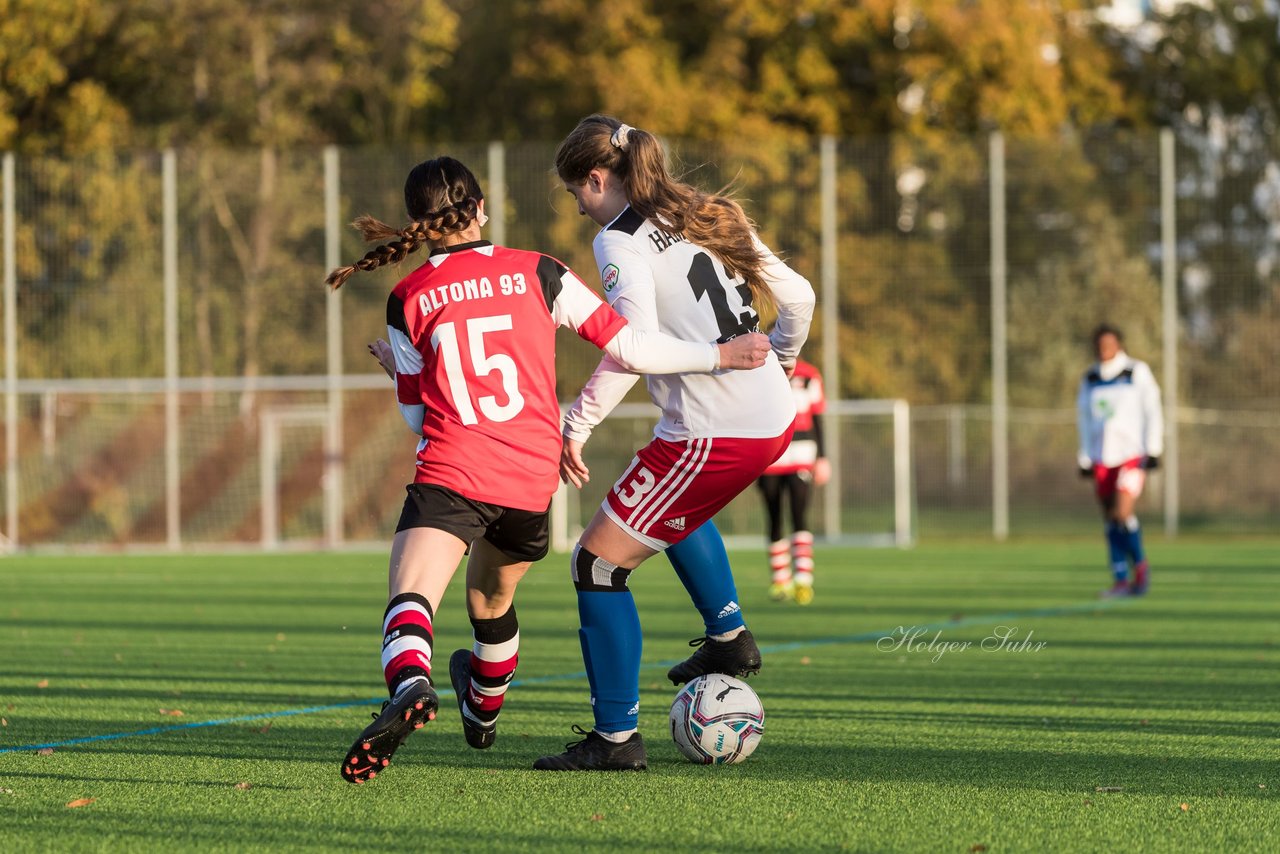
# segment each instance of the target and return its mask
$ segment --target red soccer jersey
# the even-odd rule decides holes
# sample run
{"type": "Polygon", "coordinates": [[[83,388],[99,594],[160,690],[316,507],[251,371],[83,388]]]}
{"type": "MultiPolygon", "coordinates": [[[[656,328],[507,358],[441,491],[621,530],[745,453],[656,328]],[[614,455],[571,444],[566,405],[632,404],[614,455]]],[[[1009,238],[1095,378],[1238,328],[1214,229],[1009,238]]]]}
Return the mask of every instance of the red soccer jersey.
{"type": "Polygon", "coordinates": [[[557,487],[561,443],[561,412],[556,395],[555,330],[560,324],[601,348],[627,323],[560,262],[546,255],[478,241],[434,251],[428,261],[401,281],[389,297],[387,315],[388,330],[396,356],[398,400],[403,407],[425,406],[414,482],[442,485],[474,500],[530,511],[546,510],[557,487]]]}
{"type": "Polygon", "coordinates": [[[816,418],[825,412],[826,401],[821,378],[816,368],[806,361],[798,359],[790,383],[796,406],[793,437],[788,449],[764,472],[769,475],[788,474],[813,469],[816,461],[823,453],[821,430],[816,418]]]}
{"type": "Polygon", "coordinates": [[[813,438],[808,435],[813,429],[814,416],[824,414],[826,402],[821,378],[815,366],[801,359],[797,359],[795,367],[790,383],[796,403],[795,435],[800,438],[813,438]]]}

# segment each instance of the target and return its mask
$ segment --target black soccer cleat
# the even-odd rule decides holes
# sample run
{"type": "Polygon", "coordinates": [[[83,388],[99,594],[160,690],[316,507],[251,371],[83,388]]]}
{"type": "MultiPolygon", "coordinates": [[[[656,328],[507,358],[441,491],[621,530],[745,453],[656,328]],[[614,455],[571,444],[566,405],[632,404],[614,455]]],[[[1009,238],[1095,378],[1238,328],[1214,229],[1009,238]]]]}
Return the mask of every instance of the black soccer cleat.
{"type": "Polygon", "coordinates": [[[459,649],[452,654],[449,664],[450,678],[457,700],[466,741],[474,749],[486,749],[492,746],[496,739],[496,722],[487,726],[481,725],[466,715],[466,699],[471,685],[470,666],[471,650],[459,649]]]}
{"type": "Polygon", "coordinates": [[[373,714],[374,722],[365,729],[353,744],[341,766],[341,774],[348,782],[360,784],[372,779],[388,765],[394,753],[412,732],[434,719],[438,706],[438,697],[430,682],[418,681],[394,698],[383,703],[380,713],[373,714]]]}
{"type": "Polygon", "coordinates": [[[565,753],[541,757],[533,765],[534,770],[563,771],[638,771],[647,769],[647,756],[643,741],[638,732],[633,733],[626,742],[614,743],[594,731],[588,731],[574,725],[573,732],[585,736],[582,740],[567,744],[565,753]]]}
{"type": "Polygon", "coordinates": [[[761,653],[751,633],[745,629],[738,635],[729,641],[717,641],[707,637],[697,638],[689,642],[689,646],[699,647],[692,657],[668,670],[668,676],[675,685],[681,685],[703,675],[722,674],[744,678],[758,673],[762,665],[761,653]]]}

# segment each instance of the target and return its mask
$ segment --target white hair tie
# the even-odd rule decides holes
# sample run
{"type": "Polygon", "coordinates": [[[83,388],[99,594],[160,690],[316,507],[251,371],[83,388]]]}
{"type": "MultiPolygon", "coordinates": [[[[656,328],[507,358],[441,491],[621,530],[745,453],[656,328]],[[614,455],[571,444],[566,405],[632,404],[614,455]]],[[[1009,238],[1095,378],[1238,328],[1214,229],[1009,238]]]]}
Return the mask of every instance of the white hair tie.
{"type": "Polygon", "coordinates": [[[632,127],[624,123],[613,133],[610,139],[610,143],[614,147],[625,151],[628,146],[628,137],[632,127]]]}

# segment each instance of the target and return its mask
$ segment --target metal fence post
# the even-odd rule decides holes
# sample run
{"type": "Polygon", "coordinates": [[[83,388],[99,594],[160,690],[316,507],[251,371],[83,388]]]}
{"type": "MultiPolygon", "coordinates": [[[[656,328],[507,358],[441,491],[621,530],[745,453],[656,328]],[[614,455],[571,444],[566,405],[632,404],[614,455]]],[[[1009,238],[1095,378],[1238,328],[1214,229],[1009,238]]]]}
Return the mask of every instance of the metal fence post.
{"type": "Polygon", "coordinates": [[[902,549],[913,543],[912,509],[914,497],[913,490],[910,409],[908,401],[899,399],[893,402],[892,419],[894,435],[894,468],[895,544],[902,549]]]}
{"type": "Polygon", "coordinates": [[[11,152],[3,155],[3,238],[4,256],[3,279],[5,378],[5,399],[6,493],[6,531],[9,550],[18,546],[19,503],[18,428],[16,341],[17,335],[16,308],[16,215],[15,158],[11,152]]]}
{"type": "Polygon", "coordinates": [[[1005,179],[1005,150],[1003,135],[997,130],[990,137],[990,222],[992,397],[992,477],[993,533],[996,540],[1005,540],[1009,533],[1008,407],[1007,368],[1007,325],[1006,309],[1007,285],[1005,179]]]}
{"type": "Polygon", "coordinates": [[[505,166],[505,146],[500,140],[489,143],[488,152],[488,185],[485,209],[489,218],[490,242],[500,246],[506,244],[506,189],[505,166]]]}
{"type": "MultiPolygon", "coordinates": [[[[823,382],[828,396],[834,400],[843,399],[839,379],[839,328],[837,186],[837,144],[834,136],[822,136],[820,144],[821,160],[821,270],[822,338],[823,342],[822,363],[823,382]]],[[[840,537],[842,530],[841,514],[842,476],[840,445],[840,416],[836,407],[829,410],[824,449],[830,464],[831,476],[824,492],[823,520],[825,536],[832,540],[840,537]]]]}
{"type": "Polygon", "coordinates": [[[966,407],[962,404],[948,404],[946,408],[947,425],[948,485],[953,489],[958,489],[966,483],[965,444],[965,429],[966,407]]]}
{"type": "Polygon", "coordinates": [[[180,519],[181,503],[180,439],[179,396],[178,388],[179,370],[178,269],[177,250],[177,186],[176,155],[173,149],[166,149],[162,154],[163,290],[165,380],[165,481],[166,503],[166,541],[169,548],[175,551],[181,547],[180,519]]]}
{"type": "Polygon", "coordinates": [[[1165,430],[1164,477],[1164,521],[1166,538],[1177,537],[1179,524],[1178,393],[1178,364],[1177,360],[1178,328],[1175,183],[1175,140],[1173,130],[1166,128],[1160,131],[1161,241],[1162,328],[1164,373],[1164,393],[1163,397],[1165,430]]]}
{"type": "MultiPolygon", "coordinates": [[[[343,424],[343,400],[342,377],[343,373],[341,289],[330,291],[327,297],[326,314],[327,361],[327,416],[324,437],[326,448],[323,480],[326,542],[332,548],[344,540],[344,478],[345,470],[343,424]]],[[[325,265],[328,271],[341,265],[340,206],[340,164],[338,147],[330,145],[323,152],[324,177],[325,265]]]]}
{"type": "Polygon", "coordinates": [[[279,456],[279,420],[274,411],[266,407],[259,416],[260,503],[261,544],[263,549],[274,549],[279,547],[278,479],[276,469],[279,456]]]}

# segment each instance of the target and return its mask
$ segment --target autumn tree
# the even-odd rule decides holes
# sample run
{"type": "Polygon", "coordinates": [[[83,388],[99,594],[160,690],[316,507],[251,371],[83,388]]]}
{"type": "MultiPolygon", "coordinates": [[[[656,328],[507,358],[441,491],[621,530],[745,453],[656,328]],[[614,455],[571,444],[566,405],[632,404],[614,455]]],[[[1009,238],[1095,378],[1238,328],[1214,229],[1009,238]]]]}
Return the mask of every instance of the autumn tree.
{"type": "Polygon", "coordinates": [[[1139,106],[1145,122],[1173,127],[1177,132],[1180,310],[1184,320],[1187,375],[1183,377],[1184,398],[1207,405],[1244,401],[1260,406],[1274,405],[1280,394],[1273,370],[1263,368],[1254,354],[1270,352],[1258,332],[1267,326],[1259,318],[1275,318],[1275,301],[1280,290],[1280,147],[1276,142],[1280,124],[1280,9],[1266,0],[1215,0],[1178,5],[1134,31],[1101,33],[1119,60],[1118,77],[1139,106]]]}
{"type": "MultiPolygon", "coordinates": [[[[1091,148],[1085,128],[1179,122],[1192,131],[1224,116],[1251,122],[1251,138],[1274,136],[1279,66],[1274,7],[1258,0],[1184,7],[1129,36],[1109,32],[1094,13],[1095,0],[1017,3],[1000,0],[616,0],[606,6],[591,0],[263,0],[40,0],[0,0],[0,147],[65,155],[178,146],[184,232],[184,364],[197,373],[261,373],[318,369],[297,331],[319,323],[323,302],[309,298],[319,273],[319,145],[415,146],[362,154],[367,164],[343,173],[396,190],[408,161],[432,148],[507,140],[510,239],[564,253],[577,266],[591,266],[582,223],[560,203],[550,168],[551,147],[585,114],[604,110],[661,135],[690,179],[712,190],[732,183],[772,244],[816,281],[820,243],[818,137],[829,134],[841,139],[837,165],[842,303],[832,307],[850,338],[845,393],[879,394],[900,383],[927,399],[981,399],[986,349],[986,134],[999,128],[1011,142],[1042,140],[1055,168],[1029,171],[1009,184],[1010,211],[1044,211],[1044,217],[1011,221],[1010,266],[1015,278],[1071,268],[1083,294],[1106,278],[1072,263],[1090,251],[1127,270],[1147,252],[1141,225],[1146,188],[1091,199],[1104,183],[1134,180],[1107,170],[1105,147],[1091,148]],[[1089,243],[1088,228],[1121,230],[1126,241],[1089,243]]],[[[142,274],[119,264],[111,224],[97,221],[90,242],[109,265],[83,263],[58,239],[32,245],[47,276],[56,254],[69,282],[142,274]]],[[[63,222],[84,197],[69,172],[48,205],[47,221],[63,222]]],[[[1242,244],[1204,253],[1225,277],[1259,246],[1242,244]]],[[[1231,192],[1247,198],[1269,159],[1258,155],[1231,192]]],[[[94,193],[125,199],[151,185],[124,175],[132,191],[95,181],[94,193]]],[[[1255,302],[1274,291],[1261,276],[1248,286],[1255,302]]],[[[1255,204],[1246,213],[1255,232],[1267,223],[1255,204]]],[[[367,198],[371,187],[343,187],[348,198],[367,198]]]]}
{"type": "Polygon", "coordinates": [[[98,74],[120,56],[119,44],[112,36],[122,25],[123,3],[105,4],[91,0],[0,0],[0,149],[36,153],[52,151],[72,153],[131,145],[131,106],[113,91],[113,79],[98,74]]]}

